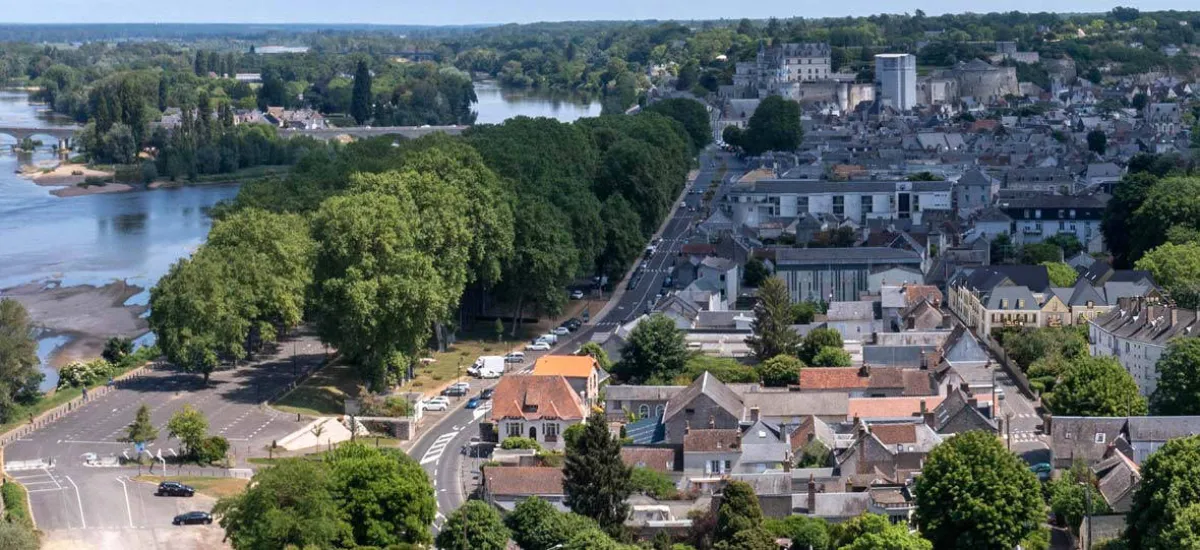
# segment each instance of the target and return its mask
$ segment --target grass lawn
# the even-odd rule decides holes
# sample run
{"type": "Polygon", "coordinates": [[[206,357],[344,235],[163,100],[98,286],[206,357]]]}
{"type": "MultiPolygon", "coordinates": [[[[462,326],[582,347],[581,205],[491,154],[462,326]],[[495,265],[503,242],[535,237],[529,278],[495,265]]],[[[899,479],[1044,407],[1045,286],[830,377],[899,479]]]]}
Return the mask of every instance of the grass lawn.
{"type": "Polygon", "coordinates": [[[164,476],[142,475],[134,478],[135,481],[157,484],[163,481],[176,481],[193,487],[198,492],[216,498],[234,495],[243,492],[250,480],[243,478],[195,476],[164,476]]]}
{"type": "Polygon", "coordinates": [[[350,365],[340,364],[329,364],[315,373],[302,384],[284,396],[273,405],[278,410],[312,416],[320,416],[339,415],[344,413],[344,399],[348,397],[353,398],[358,396],[358,381],[350,365]]]}

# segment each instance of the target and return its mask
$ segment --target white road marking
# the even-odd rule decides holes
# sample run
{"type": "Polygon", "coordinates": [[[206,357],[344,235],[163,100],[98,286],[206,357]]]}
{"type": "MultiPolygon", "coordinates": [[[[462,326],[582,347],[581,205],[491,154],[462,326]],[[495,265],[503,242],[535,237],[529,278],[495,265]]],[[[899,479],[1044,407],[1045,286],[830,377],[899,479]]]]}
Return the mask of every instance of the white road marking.
{"type": "Polygon", "coordinates": [[[119,476],[115,479],[122,485],[125,501],[127,511],[127,515],[129,522],[129,527],[133,529],[134,525],[132,519],[131,508],[128,495],[126,482],[121,478],[123,477],[119,476]]]}
{"type": "Polygon", "coordinates": [[[86,520],[84,514],[80,492],[77,486],[70,476],[64,476],[67,480],[74,488],[76,494],[82,528],[86,530],[86,520]]]}
{"type": "Polygon", "coordinates": [[[440,458],[449,442],[458,434],[458,429],[454,431],[440,435],[434,442],[426,452],[420,461],[420,465],[424,465],[436,461],[440,458]]]}

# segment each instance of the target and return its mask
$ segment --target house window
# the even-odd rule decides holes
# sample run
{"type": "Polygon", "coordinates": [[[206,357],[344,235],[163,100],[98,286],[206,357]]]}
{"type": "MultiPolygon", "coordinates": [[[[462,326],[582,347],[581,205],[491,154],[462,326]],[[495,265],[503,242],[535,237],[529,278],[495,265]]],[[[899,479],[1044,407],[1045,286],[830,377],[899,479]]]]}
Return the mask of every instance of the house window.
{"type": "Polygon", "coordinates": [[[664,414],[665,409],[664,405],[657,405],[655,409],[656,417],[658,418],[662,418],[664,414]]]}
{"type": "Polygon", "coordinates": [[[545,423],[544,426],[544,436],[547,441],[555,441],[559,433],[559,425],[556,423],[545,423]]]}
{"type": "Polygon", "coordinates": [[[1018,299],[1017,302],[1017,308],[1020,309],[1024,309],[1025,303],[1023,299],[1018,299]]]}
{"type": "Polygon", "coordinates": [[[1097,433],[1096,432],[1094,441],[1098,444],[1102,444],[1105,443],[1106,439],[1106,435],[1103,433],[1097,433]]]}
{"type": "Polygon", "coordinates": [[[644,418],[648,417],[650,408],[647,404],[641,404],[638,409],[638,415],[640,418],[644,418]]]}
{"type": "Polygon", "coordinates": [[[844,214],[844,196],[838,195],[832,198],[833,214],[840,216],[844,214]]]}
{"type": "Polygon", "coordinates": [[[515,422],[507,424],[507,437],[520,437],[522,433],[522,428],[520,424],[515,422]]]}

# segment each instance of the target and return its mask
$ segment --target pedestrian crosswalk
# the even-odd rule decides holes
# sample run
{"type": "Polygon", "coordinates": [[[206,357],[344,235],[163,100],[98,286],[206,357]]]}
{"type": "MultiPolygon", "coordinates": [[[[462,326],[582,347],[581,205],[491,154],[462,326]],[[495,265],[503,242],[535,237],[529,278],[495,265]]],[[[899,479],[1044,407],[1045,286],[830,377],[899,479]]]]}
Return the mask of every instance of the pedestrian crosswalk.
{"type": "Polygon", "coordinates": [[[443,454],[447,445],[454,439],[458,430],[440,435],[422,457],[419,464],[423,465],[437,461],[443,454]]]}
{"type": "MultiPolygon", "coordinates": [[[[1011,441],[1015,443],[1040,441],[1040,435],[1033,431],[1015,431],[1011,433],[1011,441]]],[[[1009,439],[1010,434],[1006,433],[1001,435],[1003,439],[1009,439]]]]}

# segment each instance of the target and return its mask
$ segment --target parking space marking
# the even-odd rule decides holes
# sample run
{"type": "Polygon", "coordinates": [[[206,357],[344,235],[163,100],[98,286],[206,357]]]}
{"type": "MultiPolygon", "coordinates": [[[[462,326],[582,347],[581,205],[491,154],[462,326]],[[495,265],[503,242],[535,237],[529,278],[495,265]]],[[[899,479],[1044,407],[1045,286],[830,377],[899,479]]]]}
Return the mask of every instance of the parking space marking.
{"type": "Polygon", "coordinates": [[[75,491],[78,505],[81,523],[83,529],[87,529],[82,502],[81,495],[77,485],[75,483],[70,476],[65,476],[66,480],[71,484],[75,491]]]}

